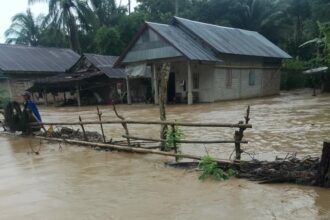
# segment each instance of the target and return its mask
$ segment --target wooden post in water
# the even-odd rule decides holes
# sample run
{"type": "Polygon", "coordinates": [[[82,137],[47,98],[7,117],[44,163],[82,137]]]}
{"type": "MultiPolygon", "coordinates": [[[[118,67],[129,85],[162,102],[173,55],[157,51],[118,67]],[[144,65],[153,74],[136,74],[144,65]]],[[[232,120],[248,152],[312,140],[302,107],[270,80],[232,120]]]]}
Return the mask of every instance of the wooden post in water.
{"type": "MultiPolygon", "coordinates": [[[[159,98],[159,102],[160,116],[160,120],[162,121],[166,121],[166,110],[167,94],[167,90],[168,82],[170,71],[170,63],[164,63],[161,69],[160,75],[161,81],[160,79],[159,98]]],[[[166,139],[166,132],[168,129],[167,125],[161,125],[160,138],[161,139],[166,139]]],[[[165,149],[165,143],[162,142],[161,145],[161,150],[164,151],[165,149]]]]}
{"type": "MultiPolygon", "coordinates": [[[[173,148],[176,155],[178,152],[177,144],[176,139],[176,131],[175,126],[173,123],[171,126],[173,137],[173,148]]],[[[179,158],[177,157],[175,157],[176,162],[178,162],[179,158]]]]}
{"type": "Polygon", "coordinates": [[[82,123],[82,119],[80,115],[79,117],[79,121],[83,132],[85,142],[86,141],[88,141],[88,138],[87,138],[84,126],[82,123]]]}
{"type": "Polygon", "coordinates": [[[100,123],[101,130],[103,139],[103,142],[106,143],[106,140],[103,127],[102,120],[102,113],[100,111],[98,105],[97,108],[97,113],[100,123]]]}
{"type": "Polygon", "coordinates": [[[81,106],[81,102],[80,89],[80,85],[78,84],[76,85],[77,99],[77,103],[79,107],[81,106]]]}
{"type": "MultiPolygon", "coordinates": [[[[122,125],[125,131],[126,137],[127,135],[127,140],[128,146],[131,146],[131,144],[129,136],[130,136],[127,124],[126,122],[123,122],[122,125]]],[[[115,114],[120,120],[125,121],[125,118],[122,116],[118,114],[115,103],[113,103],[113,109],[115,113],[115,114]]]]}
{"type": "Polygon", "coordinates": [[[322,187],[330,187],[330,141],[325,141],[323,145],[323,147],[321,159],[320,163],[319,174],[318,185],[322,187]]]}
{"type": "MultiPolygon", "coordinates": [[[[235,149],[236,155],[235,159],[237,160],[241,160],[241,155],[243,152],[241,148],[241,142],[244,136],[244,132],[246,128],[239,128],[239,130],[236,130],[234,135],[235,143],[235,149]]],[[[248,106],[245,117],[245,124],[248,124],[250,120],[250,106],[248,106]]],[[[239,124],[244,124],[244,122],[242,121],[240,121],[239,124]]]]}

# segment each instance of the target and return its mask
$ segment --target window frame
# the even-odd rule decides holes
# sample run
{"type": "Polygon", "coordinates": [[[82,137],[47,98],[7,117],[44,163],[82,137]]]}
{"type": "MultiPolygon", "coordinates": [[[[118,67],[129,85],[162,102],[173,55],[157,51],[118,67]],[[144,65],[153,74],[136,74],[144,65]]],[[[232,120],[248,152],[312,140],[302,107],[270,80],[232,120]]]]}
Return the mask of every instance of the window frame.
{"type": "Polygon", "coordinates": [[[256,84],[256,75],[255,71],[251,69],[249,72],[249,86],[255,86],[256,84]]]}
{"type": "Polygon", "coordinates": [[[226,88],[232,88],[232,84],[233,78],[232,70],[233,69],[229,68],[227,69],[226,70],[226,81],[225,79],[226,84],[226,88]]]}

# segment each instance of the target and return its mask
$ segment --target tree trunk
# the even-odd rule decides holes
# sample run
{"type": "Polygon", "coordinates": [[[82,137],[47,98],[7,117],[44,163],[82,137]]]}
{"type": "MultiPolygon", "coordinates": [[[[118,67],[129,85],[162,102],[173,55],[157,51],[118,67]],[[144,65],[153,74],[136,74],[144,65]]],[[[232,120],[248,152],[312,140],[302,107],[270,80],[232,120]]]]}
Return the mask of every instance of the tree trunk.
{"type": "MultiPolygon", "coordinates": [[[[170,71],[170,63],[164,63],[161,70],[160,75],[160,79],[159,96],[159,100],[160,116],[160,120],[162,121],[166,121],[166,110],[167,94],[167,90],[168,82],[170,71]]],[[[162,125],[161,128],[160,135],[160,139],[166,139],[166,133],[168,128],[167,125],[162,125]]],[[[165,150],[165,143],[162,142],[161,146],[161,150],[165,150]]]]}
{"type": "Polygon", "coordinates": [[[324,142],[322,154],[320,164],[319,172],[319,176],[318,185],[322,187],[330,187],[330,141],[328,142],[324,142]]]}

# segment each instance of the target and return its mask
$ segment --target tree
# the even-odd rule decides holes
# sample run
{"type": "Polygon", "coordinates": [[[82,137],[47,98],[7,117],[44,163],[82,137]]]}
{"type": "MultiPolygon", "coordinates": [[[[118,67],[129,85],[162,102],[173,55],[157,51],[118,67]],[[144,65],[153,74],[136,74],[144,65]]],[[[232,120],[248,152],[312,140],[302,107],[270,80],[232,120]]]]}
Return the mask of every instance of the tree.
{"type": "MultiPolygon", "coordinates": [[[[78,28],[84,29],[86,31],[90,31],[94,27],[95,23],[95,16],[93,12],[89,6],[87,0],[43,0],[48,2],[49,12],[44,21],[46,25],[52,25],[58,29],[62,30],[69,35],[69,39],[70,45],[72,49],[78,52],[81,52],[81,46],[79,40],[78,32],[78,28]]],[[[42,0],[29,0],[29,3],[32,4],[42,0]]]]}
{"type": "Polygon", "coordinates": [[[99,22],[101,26],[105,25],[108,26],[112,26],[116,24],[116,20],[121,16],[125,15],[126,11],[127,11],[125,7],[120,7],[117,5],[115,0],[90,0],[93,10],[96,14],[98,18],[99,22]]]}
{"type": "Polygon", "coordinates": [[[96,52],[106,55],[120,55],[123,46],[122,42],[120,38],[120,35],[116,28],[111,28],[104,26],[103,26],[97,30],[94,40],[94,43],[96,48],[96,52]]]}
{"type": "Polygon", "coordinates": [[[6,42],[8,43],[21,44],[32,46],[36,46],[39,44],[41,28],[40,26],[42,17],[37,17],[39,18],[35,19],[31,11],[29,9],[24,13],[19,13],[15,15],[12,19],[12,23],[8,30],[5,33],[6,38],[7,38],[6,42]]]}
{"type": "Polygon", "coordinates": [[[303,40],[304,22],[311,14],[311,7],[308,0],[291,0],[291,1],[287,10],[288,14],[290,15],[293,22],[294,36],[294,42],[296,47],[297,47],[301,44],[303,40]]]}

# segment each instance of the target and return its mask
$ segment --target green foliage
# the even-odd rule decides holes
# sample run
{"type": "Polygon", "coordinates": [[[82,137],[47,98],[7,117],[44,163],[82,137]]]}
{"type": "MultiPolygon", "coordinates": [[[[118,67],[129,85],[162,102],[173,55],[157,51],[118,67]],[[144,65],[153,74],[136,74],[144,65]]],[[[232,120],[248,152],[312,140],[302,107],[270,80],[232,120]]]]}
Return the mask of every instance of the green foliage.
{"type": "Polygon", "coordinates": [[[10,27],[6,30],[5,34],[6,38],[7,38],[6,43],[11,43],[28,45],[32,46],[36,46],[39,44],[39,40],[41,32],[41,21],[42,17],[34,18],[34,17],[30,9],[29,9],[24,13],[19,13],[15,15],[12,19],[12,23],[10,27]]]}
{"type": "Polygon", "coordinates": [[[238,172],[234,169],[230,168],[225,171],[226,170],[221,169],[218,165],[209,155],[203,157],[198,166],[198,167],[201,171],[201,176],[200,174],[199,179],[204,180],[208,178],[210,178],[215,180],[220,181],[226,180],[233,176],[236,176],[238,172]]]}
{"type": "Polygon", "coordinates": [[[292,89],[303,88],[305,85],[306,76],[303,75],[303,72],[306,68],[306,63],[297,59],[292,59],[283,62],[282,70],[281,85],[281,89],[291,90],[292,89]]]}
{"type": "MultiPolygon", "coordinates": [[[[323,65],[330,66],[330,0],[202,0],[137,0],[138,5],[133,13],[128,14],[126,6],[118,5],[118,1],[114,0],[45,0],[49,7],[49,14],[43,17],[35,18],[29,10],[25,13],[19,13],[12,19],[12,24],[6,33],[7,42],[31,45],[38,45],[56,47],[70,47],[79,52],[101,53],[111,55],[120,55],[145,21],[168,23],[174,15],[208,23],[247,29],[257,31],[285,50],[296,59],[284,63],[283,72],[282,88],[290,89],[303,87],[306,83],[305,77],[301,74],[302,70],[323,65]]],[[[30,5],[41,0],[29,0],[30,5]]]]}
{"type": "Polygon", "coordinates": [[[96,51],[101,54],[112,55],[119,55],[122,49],[123,44],[120,38],[120,35],[116,28],[111,28],[104,26],[102,26],[102,27],[98,29],[95,36],[94,41],[96,47],[96,51]]]}
{"type": "Polygon", "coordinates": [[[165,146],[166,150],[173,150],[175,146],[175,142],[176,144],[176,146],[179,154],[181,152],[180,148],[180,144],[176,142],[181,141],[184,136],[184,135],[183,131],[179,128],[175,126],[174,132],[172,129],[167,129],[166,132],[166,141],[165,146]]]}

